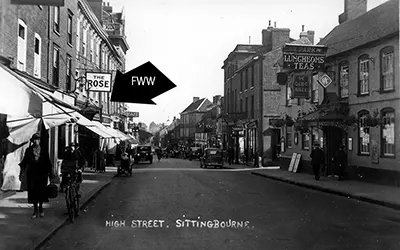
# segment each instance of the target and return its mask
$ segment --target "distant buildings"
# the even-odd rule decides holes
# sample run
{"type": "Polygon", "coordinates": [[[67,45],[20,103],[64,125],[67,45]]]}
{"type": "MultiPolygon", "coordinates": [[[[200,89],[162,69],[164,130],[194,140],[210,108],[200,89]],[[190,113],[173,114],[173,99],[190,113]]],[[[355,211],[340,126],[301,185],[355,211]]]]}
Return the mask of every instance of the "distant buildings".
{"type": "Polygon", "coordinates": [[[181,125],[180,130],[180,137],[183,142],[182,143],[186,145],[190,145],[194,144],[195,140],[196,127],[198,122],[200,121],[207,110],[207,107],[212,103],[206,98],[193,97],[193,102],[187,106],[187,108],[183,110],[180,114],[181,117],[180,120],[181,125]]]}

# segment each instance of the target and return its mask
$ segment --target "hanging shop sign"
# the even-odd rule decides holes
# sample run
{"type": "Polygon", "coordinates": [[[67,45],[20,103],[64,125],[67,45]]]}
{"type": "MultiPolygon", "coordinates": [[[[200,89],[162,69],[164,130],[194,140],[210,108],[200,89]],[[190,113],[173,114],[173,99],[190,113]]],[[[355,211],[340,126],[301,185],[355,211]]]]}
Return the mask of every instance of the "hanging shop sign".
{"type": "Polygon", "coordinates": [[[86,75],[86,90],[96,92],[110,92],[111,90],[111,74],[109,73],[101,73],[87,72],[86,75]]]}
{"type": "Polygon", "coordinates": [[[130,118],[133,117],[139,117],[139,112],[138,112],[126,111],[128,112],[124,112],[124,115],[130,118]]]}
{"type": "Polygon", "coordinates": [[[327,50],[327,46],[316,46],[304,45],[286,44],[283,49],[283,66],[284,70],[306,71],[311,70],[323,71],[325,62],[325,55],[327,50]]]}
{"type": "Polygon", "coordinates": [[[310,90],[310,75],[306,74],[298,74],[293,76],[292,97],[293,98],[309,98],[310,90]]]}

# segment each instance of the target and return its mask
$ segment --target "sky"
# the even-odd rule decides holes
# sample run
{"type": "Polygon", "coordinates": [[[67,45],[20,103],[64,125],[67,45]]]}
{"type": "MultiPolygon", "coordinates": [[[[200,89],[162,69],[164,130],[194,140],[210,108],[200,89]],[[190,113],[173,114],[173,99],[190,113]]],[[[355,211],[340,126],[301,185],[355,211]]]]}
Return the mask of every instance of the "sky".
{"type": "MultiPolygon", "coordinates": [[[[328,34],[338,23],[338,17],[344,10],[344,0],[307,0],[303,1],[289,0],[178,0],[102,0],[110,3],[114,11],[124,10],[126,20],[125,31],[130,48],[127,52],[126,59],[126,68],[127,72],[149,61],[168,77],[177,87],[153,99],[156,105],[134,104],[129,104],[129,110],[139,112],[139,116],[135,122],[143,122],[148,125],[153,121],[157,123],[170,123],[174,117],[180,118],[180,113],[193,101],[193,97],[208,98],[211,102],[214,95],[223,95],[224,73],[221,68],[229,53],[239,44],[261,44],[261,32],[268,27],[269,20],[279,28],[290,28],[290,38],[298,39],[303,24],[306,30],[315,30],[315,43],[328,34]]],[[[372,9],[387,0],[368,0],[367,9],[372,9]]]]}

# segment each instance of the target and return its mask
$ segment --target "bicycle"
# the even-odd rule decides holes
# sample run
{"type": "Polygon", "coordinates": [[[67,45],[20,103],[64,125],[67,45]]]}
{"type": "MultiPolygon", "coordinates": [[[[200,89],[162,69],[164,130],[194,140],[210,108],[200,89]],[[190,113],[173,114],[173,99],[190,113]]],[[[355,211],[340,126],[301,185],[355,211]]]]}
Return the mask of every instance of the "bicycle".
{"type": "Polygon", "coordinates": [[[79,199],[80,197],[79,192],[80,186],[78,180],[77,181],[79,171],[74,172],[76,173],[62,173],[61,176],[67,179],[67,184],[65,187],[65,198],[67,209],[68,214],[70,222],[73,223],[75,218],[79,216],[80,204],[79,199]]]}

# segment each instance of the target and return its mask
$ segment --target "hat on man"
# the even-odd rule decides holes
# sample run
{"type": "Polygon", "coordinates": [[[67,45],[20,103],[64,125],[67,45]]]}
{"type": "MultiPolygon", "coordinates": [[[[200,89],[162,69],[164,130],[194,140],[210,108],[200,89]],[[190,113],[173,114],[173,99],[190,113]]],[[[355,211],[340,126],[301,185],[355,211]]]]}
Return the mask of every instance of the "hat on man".
{"type": "Polygon", "coordinates": [[[36,133],[32,135],[31,140],[32,141],[38,139],[40,139],[40,134],[38,133],[36,133]]]}

